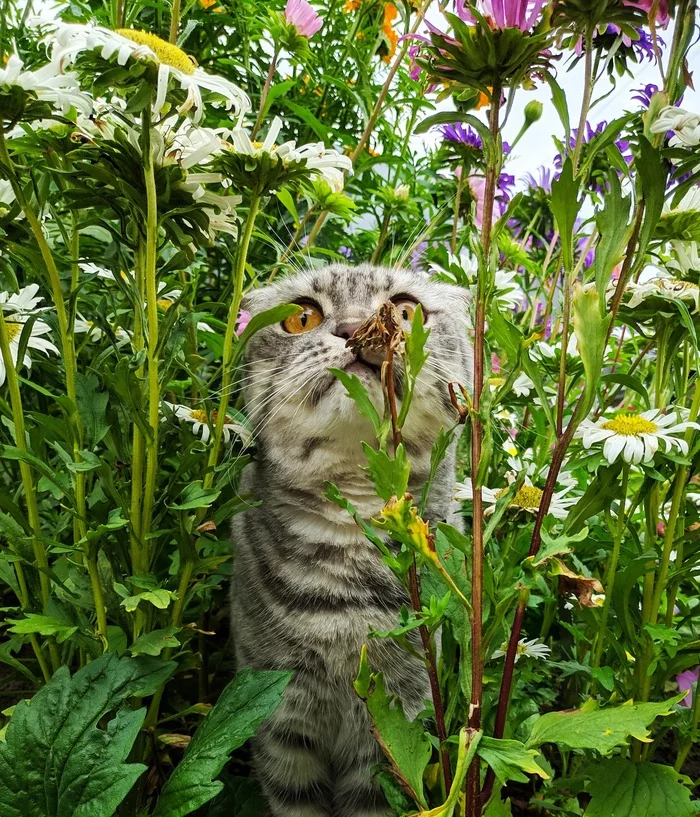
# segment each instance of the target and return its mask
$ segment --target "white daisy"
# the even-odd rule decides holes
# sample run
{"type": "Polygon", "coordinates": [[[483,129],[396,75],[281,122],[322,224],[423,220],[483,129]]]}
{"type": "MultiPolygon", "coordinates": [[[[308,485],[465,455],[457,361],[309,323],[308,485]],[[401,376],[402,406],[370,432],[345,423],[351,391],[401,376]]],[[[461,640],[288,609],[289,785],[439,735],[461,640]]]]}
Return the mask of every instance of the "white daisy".
{"type": "Polygon", "coordinates": [[[86,334],[90,341],[98,341],[103,335],[103,330],[92,321],[85,319],[82,315],[78,314],[76,317],[74,324],[74,334],[86,334]]]}
{"type": "Polygon", "coordinates": [[[693,311],[700,309],[700,287],[696,284],[675,278],[663,271],[658,271],[657,276],[640,283],[630,282],[624,290],[632,294],[626,305],[630,308],[635,308],[648,298],[662,294],[667,297],[690,302],[694,305],[693,311]]]}
{"type": "MultiPolygon", "coordinates": [[[[0,293],[0,306],[5,314],[5,320],[11,353],[16,369],[19,365],[18,357],[21,338],[24,326],[31,317],[47,309],[38,306],[43,299],[36,295],[39,288],[36,283],[23,288],[17,293],[12,294],[5,292],[0,293]]],[[[32,362],[31,358],[27,352],[32,349],[48,354],[49,352],[59,355],[59,349],[45,337],[50,331],[50,326],[37,318],[32,324],[25,354],[21,364],[30,369],[32,362]]],[[[6,371],[4,362],[0,356],[0,385],[4,384],[6,377],[6,371]]]]}
{"type": "Polygon", "coordinates": [[[669,145],[673,147],[679,146],[692,147],[700,145],[700,115],[672,106],[668,106],[662,109],[650,128],[651,132],[665,134],[673,130],[674,136],[669,140],[669,145]]]}
{"type": "MultiPolygon", "coordinates": [[[[544,644],[538,639],[528,640],[524,637],[519,640],[516,652],[515,659],[516,664],[521,657],[528,657],[543,660],[547,660],[551,653],[551,649],[544,644]]],[[[505,641],[501,647],[493,652],[492,659],[503,657],[506,655],[508,645],[505,641]]]]}
{"type": "Polygon", "coordinates": [[[284,168],[294,163],[304,162],[304,167],[313,176],[318,177],[326,181],[334,192],[342,191],[344,184],[344,173],[353,170],[350,158],[333,149],[326,148],[322,142],[308,144],[297,147],[296,142],[289,140],[278,145],[276,143],[283,124],[279,117],[275,117],[263,142],[252,141],[247,131],[242,128],[237,128],[229,132],[226,144],[232,153],[259,159],[265,156],[276,162],[280,162],[284,168]]]}
{"type": "Polygon", "coordinates": [[[14,191],[11,184],[8,180],[0,180],[0,215],[4,215],[10,210],[16,199],[14,191]]]}
{"type": "Polygon", "coordinates": [[[662,217],[679,213],[694,211],[700,211],[700,185],[695,185],[686,192],[677,204],[672,205],[673,196],[665,201],[662,210],[662,217]]]}
{"type": "Polygon", "coordinates": [[[666,452],[676,448],[684,456],[688,454],[688,446],[684,439],[673,435],[684,434],[687,428],[700,429],[700,425],[694,422],[678,422],[673,412],[662,414],[657,408],[637,414],[621,414],[612,419],[602,417],[597,421],[584,420],[576,431],[575,437],[581,439],[584,448],[588,449],[602,442],[604,456],[611,464],[621,455],[626,462],[634,464],[651,461],[662,442],[666,452]]]}
{"type": "Polygon", "coordinates": [[[80,91],[76,75],[72,72],[61,73],[55,63],[51,62],[34,71],[24,71],[23,60],[16,54],[12,54],[0,71],[0,87],[8,87],[15,86],[35,94],[38,99],[50,103],[65,116],[73,108],[84,113],[89,113],[91,109],[91,101],[89,97],[80,91]]]}
{"type": "MultiPolygon", "coordinates": [[[[534,349],[535,353],[543,360],[552,360],[560,353],[561,347],[561,341],[551,344],[544,341],[540,341],[535,344],[534,349]]],[[[573,328],[571,327],[567,344],[567,357],[579,357],[578,340],[573,328]]]]}
{"type": "MultiPolygon", "coordinates": [[[[533,485],[529,477],[526,477],[522,485],[510,502],[508,508],[514,508],[518,512],[522,511],[536,515],[539,511],[540,503],[544,492],[533,485]]],[[[571,506],[577,502],[577,497],[567,497],[570,487],[565,490],[553,493],[548,513],[558,519],[565,519],[571,506]]],[[[486,487],[482,487],[482,496],[484,501],[489,504],[484,510],[484,515],[489,516],[495,512],[497,501],[506,494],[510,485],[516,480],[515,472],[509,472],[506,476],[509,485],[497,490],[486,487]]],[[[473,500],[472,482],[468,481],[456,483],[455,500],[473,500]]]]}
{"type": "Polygon", "coordinates": [[[677,270],[682,274],[686,274],[692,272],[700,271],[700,246],[699,242],[689,241],[672,240],[670,243],[673,256],[667,263],[667,266],[672,269],[677,270]]]}
{"type": "MultiPolygon", "coordinates": [[[[192,424],[192,430],[193,434],[200,436],[205,443],[209,441],[213,429],[216,422],[217,412],[212,410],[210,419],[204,409],[196,409],[180,404],[173,404],[167,401],[162,401],[178,420],[192,424]]],[[[226,416],[223,428],[223,436],[224,442],[229,443],[232,433],[238,435],[246,446],[252,441],[252,436],[249,428],[244,424],[226,416]]]]}
{"type": "Polygon", "coordinates": [[[525,372],[521,372],[513,383],[513,390],[516,396],[528,396],[534,387],[534,382],[529,378],[525,372]]]}
{"type": "MultiPolygon", "coordinates": [[[[176,303],[177,303],[183,292],[178,289],[167,289],[168,284],[162,280],[158,285],[158,298],[157,303],[159,308],[166,311],[176,303]]],[[[215,331],[210,325],[204,322],[198,322],[196,326],[197,330],[212,333],[215,331]]]]}
{"type": "Polygon", "coordinates": [[[158,70],[156,96],[153,107],[158,114],[165,108],[171,77],[187,94],[186,101],[177,109],[180,114],[193,112],[193,121],[199,122],[203,114],[202,90],[207,91],[222,101],[227,110],[233,109],[236,114],[242,116],[251,110],[250,100],[240,88],[222,77],[210,74],[197,66],[194,60],[178,47],[147,32],[129,29],[112,30],[94,25],[68,24],[58,24],[55,31],[52,58],[62,69],[84,51],[99,51],[103,59],[108,60],[116,55],[117,63],[124,66],[130,59],[154,63],[158,70]]]}

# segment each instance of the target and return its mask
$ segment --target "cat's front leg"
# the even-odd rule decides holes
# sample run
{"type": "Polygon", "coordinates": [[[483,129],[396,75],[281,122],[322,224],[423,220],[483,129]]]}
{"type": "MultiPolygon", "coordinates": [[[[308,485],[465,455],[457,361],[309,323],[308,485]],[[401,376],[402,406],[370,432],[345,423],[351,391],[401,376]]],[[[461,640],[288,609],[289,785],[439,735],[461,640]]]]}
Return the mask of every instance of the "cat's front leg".
{"type": "Polygon", "coordinates": [[[335,817],[329,747],[330,743],[329,728],[334,719],[328,716],[333,702],[326,699],[316,677],[302,670],[296,672],[285,692],[282,702],[270,719],[263,725],[255,741],[253,750],[257,774],[272,817],[335,817]]]}
{"type": "Polygon", "coordinates": [[[332,757],[334,781],[333,804],[333,817],[387,817],[393,814],[372,775],[377,765],[386,760],[371,730],[370,720],[364,703],[357,698],[349,698],[343,709],[332,757]]]}

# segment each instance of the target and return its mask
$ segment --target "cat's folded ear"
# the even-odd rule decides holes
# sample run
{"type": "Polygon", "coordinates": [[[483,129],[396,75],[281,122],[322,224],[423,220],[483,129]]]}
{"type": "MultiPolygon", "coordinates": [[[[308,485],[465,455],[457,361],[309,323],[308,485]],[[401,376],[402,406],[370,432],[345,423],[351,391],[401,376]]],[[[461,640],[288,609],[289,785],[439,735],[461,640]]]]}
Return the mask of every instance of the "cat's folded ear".
{"type": "Polygon", "coordinates": [[[268,303],[269,297],[267,291],[263,288],[254,288],[245,293],[241,303],[241,309],[252,314],[256,314],[270,307],[268,303]]]}

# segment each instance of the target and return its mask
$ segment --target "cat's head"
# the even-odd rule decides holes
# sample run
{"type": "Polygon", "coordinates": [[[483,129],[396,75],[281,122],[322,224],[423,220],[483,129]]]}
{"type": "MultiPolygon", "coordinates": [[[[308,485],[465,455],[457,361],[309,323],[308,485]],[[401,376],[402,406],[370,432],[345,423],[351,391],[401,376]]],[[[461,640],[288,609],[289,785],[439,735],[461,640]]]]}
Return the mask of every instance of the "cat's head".
{"type": "MultiPolygon", "coordinates": [[[[429,449],[439,428],[452,425],[456,415],[450,404],[447,383],[457,381],[468,387],[472,378],[472,353],[466,291],[440,282],[423,273],[362,265],[355,268],[339,264],[297,273],[248,294],[243,306],[254,315],[283,303],[301,304],[306,311],[285,324],[273,324],[254,335],[248,346],[243,384],[247,409],[262,445],[275,447],[284,441],[309,448],[315,439],[334,444],[338,449],[357,448],[360,440],[374,441],[371,426],[361,415],[338,378],[329,372],[330,368],[344,369],[359,376],[381,414],[383,402],[378,366],[363,364],[345,344],[350,334],[384,302],[392,300],[405,321],[420,302],[430,334],[426,346],[430,354],[419,378],[403,435],[408,447],[429,449]]],[[[398,364],[397,381],[402,377],[398,364]]]]}

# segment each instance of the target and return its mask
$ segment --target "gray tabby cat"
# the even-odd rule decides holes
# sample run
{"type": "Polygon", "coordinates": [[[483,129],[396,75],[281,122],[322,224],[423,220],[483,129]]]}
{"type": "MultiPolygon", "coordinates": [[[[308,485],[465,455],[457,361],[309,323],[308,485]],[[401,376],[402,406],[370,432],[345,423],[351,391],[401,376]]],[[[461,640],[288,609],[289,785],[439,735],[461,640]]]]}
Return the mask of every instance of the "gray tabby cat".
{"type": "MultiPolygon", "coordinates": [[[[360,377],[377,406],[382,405],[378,360],[363,361],[346,347],[346,341],[383,301],[394,300],[404,321],[413,315],[416,303],[421,303],[431,333],[427,344],[431,355],[420,377],[404,431],[404,442],[412,464],[411,490],[418,495],[428,473],[431,447],[440,428],[453,425],[455,414],[448,399],[448,381],[471,382],[472,354],[468,338],[466,292],[417,273],[376,267],[336,265],[296,274],[250,294],[245,305],[253,314],[286,302],[304,306],[303,314],[255,334],[248,348],[244,391],[247,410],[257,430],[258,460],[246,469],[241,489],[263,503],[234,518],[235,560],[231,607],[238,665],[262,669],[291,669],[296,672],[275,715],[261,729],[254,751],[257,771],[272,814],[287,817],[377,817],[388,813],[384,799],[371,778],[371,768],[382,759],[364,707],[351,688],[362,644],[367,642],[371,667],[384,672],[387,688],[402,699],[408,718],[416,717],[430,693],[425,667],[390,640],[367,639],[369,628],[392,629],[408,596],[348,514],[323,497],[325,481],[333,481],[367,521],[382,508],[362,465],[366,464],[360,441],[374,441],[372,429],[329,368],[342,368],[360,377]]],[[[427,518],[434,522],[448,518],[453,511],[454,452],[450,453],[433,484],[427,518]]]]}

